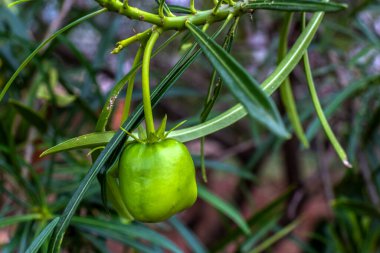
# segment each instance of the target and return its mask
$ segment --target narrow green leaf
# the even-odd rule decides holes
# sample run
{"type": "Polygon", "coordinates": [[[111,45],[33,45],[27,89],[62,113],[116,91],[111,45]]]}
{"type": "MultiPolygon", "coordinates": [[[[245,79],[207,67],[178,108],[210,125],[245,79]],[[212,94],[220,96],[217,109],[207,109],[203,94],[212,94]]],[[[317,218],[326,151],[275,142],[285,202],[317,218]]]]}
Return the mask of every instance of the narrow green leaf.
{"type": "Polygon", "coordinates": [[[60,218],[56,217],[47,225],[45,227],[41,232],[33,241],[30,245],[25,252],[26,253],[33,253],[38,252],[39,249],[43,244],[46,240],[51,234],[54,228],[57,224],[60,218]]]}
{"type": "Polygon", "coordinates": [[[129,236],[127,236],[123,233],[102,227],[94,225],[82,224],[75,222],[76,217],[73,217],[73,222],[76,227],[83,231],[83,233],[88,234],[95,234],[102,238],[114,240],[122,243],[134,249],[138,252],[147,253],[155,253],[154,249],[141,242],[137,241],[136,239],[129,236]]]}
{"type": "Polygon", "coordinates": [[[349,210],[361,215],[365,215],[371,218],[380,220],[380,211],[374,207],[374,206],[362,201],[343,199],[337,199],[332,202],[332,207],[335,209],[344,209],[349,210]]]}
{"type": "Polygon", "coordinates": [[[284,81],[299,62],[310,44],[324,16],[324,12],[320,13],[317,13],[313,15],[308,24],[287,54],[276,68],[268,78],[262,83],[262,87],[268,94],[272,94],[284,81]]]}
{"type": "Polygon", "coordinates": [[[167,116],[166,113],[157,131],[157,136],[163,136],[165,132],[166,128],[167,120],[167,116]]]}
{"type": "Polygon", "coordinates": [[[190,14],[192,13],[190,9],[190,8],[182,6],[174,5],[168,5],[169,8],[172,12],[177,13],[186,14],[190,14]]]}
{"type": "MultiPolygon", "coordinates": [[[[297,137],[303,143],[304,147],[309,148],[309,144],[304,132],[297,110],[295,101],[289,77],[288,77],[280,87],[281,99],[283,103],[291,124],[297,137]]],[[[278,53],[278,62],[280,62],[286,54],[288,49],[288,37],[292,19],[293,15],[292,13],[285,14],[285,18],[280,34],[278,53]]]]}
{"type": "Polygon", "coordinates": [[[250,229],[248,225],[244,219],[241,215],[238,210],[237,210],[231,205],[209,191],[205,188],[201,186],[198,186],[198,191],[199,197],[214,207],[222,213],[234,221],[241,229],[245,234],[250,234],[250,229]]]}
{"type": "Polygon", "coordinates": [[[201,47],[203,52],[210,61],[234,96],[242,103],[250,116],[261,123],[274,133],[283,138],[288,138],[289,135],[273,102],[264,92],[257,81],[252,78],[243,67],[220,46],[212,39],[207,36],[204,32],[194,25],[187,21],[186,26],[193,35],[201,47]]]}
{"type": "Polygon", "coordinates": [[[271,231],[275,228],[280,217],[274,217],[273,219],[266,223],[265,223],[263,227],[261,227],[256,231],[242,244],[241,248],[241,252],[247,252],[260,240],[271,231]]]}
{"type": "Polygon", "coordinates": [[[33,0],[17,0],[13,2],[8,4],[8,6],[7,4],[8,8],[10,8],[20,4],[25,3],[33,0]]]}
{"type": "MultiPolygon", "coordinates": [[[[352,98],[360,95],[364,92],[368,90],[371,86],[380,85],[380,75],[371,75],[373,76],[368,76],[355,81],[349,84],[332,99],[324,109],[324,113],[328,119],[336,110],[338,110],[345,101],[352,98]]],[[[310,124],[309,128],[308,128],[306,136],[310,141],[314,137],[321,125],[318,118],[315,118],[310,124]]]]}
{"type": "MultiPolygon", "coordinates": [[[[256,230],[252,228],[256,227],[260,228],[264,226],[263,224],[265,224],[274,217],[278,217],[280,215],[284,212],[284,203],[290,196],[293,192],[294,188],[290,188],[284,193],[275,199],[266,206],[255,213],[248,220],[249,225],[252,230],[252,234],[256,232],[256,230]]],[[[237,238],[241,235],[241,231],[237,229],[233,229],[228,233],[226,237],[219,242],[210,252],[219,252],[227,246],[231,242],[238,239],[237,238]]]]}
{"type": "Polygon", "coordinates": [[[191,248],[191,252],[198,253],[206,253],[207,251],[205,247],[192,232],[178,219],[176,217],[172,217],[169,221],[173,226],[179,233],[187,242],[188,246],[191,248]]]}
{"type": "MultiPolygon", "coordinates": [[[[112,232],[116,232],[122,235],[130,237],[130,239],[143,239],[156,245],[166,249],[172,252],[181,252],[177,245],[176,245],[166,237],[155,231],[141,225],[130,223],[132,224],[124,224],[111,220],[102,220],[98,218],[80,217],[73,217],[73,221],[74,225],[79,226],[86,227],[91,230],[95,230],[99,231],[99,229],[112,232]]],[[[107,236],[107,233],[104,234],[107,236]]]]}
{"type": "Polygon", "coordinates": [[[45,133],[47,129],[47,123],[41,115],[27,106],[19,102],[12,99],[10,99],[9,102],[25,120],[30,124],[36,127],[39,132],[40,130],[40,133],[45,133]]]}
{"type": "Polygon", "coordinates": [[[273,10],[295,12],[333,12],[342,10],[347,8],[346,4],[337,3],[329,2],[323,2],[315,0],[273,0],[267,1],[269,0],[251,0],[242,7],[245,8],[260,9],[273,10]]]}
{"type": "Polygon", "coordinates": [[[74,149],[84,149],[88,148],[91,149],[96,148],[102,146],[104,146],[111,140],[115,133],[114,131],[109,131],[107,132],[98,132],[87,134],[70,139],[60,143],[59,144],[48,149],[43,152],[40,156],[41,157],[52,154],[64,151],[66,151],[74,149]]]}
{"type": "Polygon", "coordinates": [[[5,85],[0,94],[0,101],[1,101],[12,84],[13,82],[19,74],[34,57],[37,53],[58,36],[73,27],[85,21],[86,20],[91,18],[102,13],[106,12],[107,10],[108,9],[104,8],[93,12],[74,21],[62,28],[57,31],[39,45],[23,62],[18,68],[7,83],[5,85]]]}
{"type": "Polygon", "coordinates": [[[286,236],[296,228],[299,223],[299,221],[297,220],[289,224],[264,241],[249,253],[258,253],[264,251],[274,244],[275,243],[286,236]]]}
{"type": "MultiPolygon", "coordinates": [[[[349,161],[346,153],[339,142],[331,128],[325,116],[321,105],[318,96],[315,86],[310,65],[307,50],[304,54],[304,68],[306,76],[308,86],[311,98],[317,114],[325,133],[336,152],[345,167],[351,168],[352,166],[349,161]]],[[[306,19],[305,14],[303,14],[303,19],[306,19]]]]}
{"type": "Polygon", "coordinates": [[[39,219],[41,219],[41,215],[39,214],[28,214],[24,215],[17,215],[9,217],[1,218],[0,221],[0,228],[23,222],[31,221],[39,219]]]}
{"type": "MultiPolygon", "coordinates": [[[[207,160],[205,160],[205,166],[211,169],[217,170],[222,172],[229,173],[248,180],[256,181],[257,179],[254,174],[250,171],[239,168],[239,167],[223,161],[207,160]]],[[[201,164],[200,157],[193,157],[195,165],[198,166],[201,164]]]]}

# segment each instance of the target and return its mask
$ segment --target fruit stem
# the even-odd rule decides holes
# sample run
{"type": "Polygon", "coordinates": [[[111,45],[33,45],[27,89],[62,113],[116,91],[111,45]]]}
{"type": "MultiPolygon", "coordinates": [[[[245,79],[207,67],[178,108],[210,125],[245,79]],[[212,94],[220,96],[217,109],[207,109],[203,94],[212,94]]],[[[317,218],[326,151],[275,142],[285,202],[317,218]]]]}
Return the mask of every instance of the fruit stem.
{"type": "MultiPolygon", "coordinates": [[[[129,116],[132,99],[134,84],[135,77],[137,73],[137,71],[132,74],[128,82],[128,84],[125,101],[124,109],[123,111],[121,123],[123,123],[127,118],[129,116]]],[[[137,52],[131,69],[135,68],[138,64],[139,65],[143,50],[144,50],[144,43],[142,43],[139,48],[137,52]]]]}
{"type": "Polygon", "coordinates": [[[155,133],[154,123],[152,110],[150,93],[149,76],[149,71],[151,54],[155,43],[163,29],[153,26],[152,29],[152,33],[146,45],[144,52],[142,64],[142,88],[143,102],[146,128],[148,139],[150,135],[155,133]]]}

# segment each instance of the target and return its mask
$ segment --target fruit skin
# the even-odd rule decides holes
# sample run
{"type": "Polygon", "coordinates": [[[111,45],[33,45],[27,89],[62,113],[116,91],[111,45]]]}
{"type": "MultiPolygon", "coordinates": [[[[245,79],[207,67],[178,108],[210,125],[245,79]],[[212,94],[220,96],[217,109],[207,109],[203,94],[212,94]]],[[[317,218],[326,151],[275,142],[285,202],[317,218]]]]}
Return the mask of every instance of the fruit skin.
{"type": "Polygon", "coordinates": [[[127,145],[122,153],[119,165],[119,185],[121,194],[124,202],[128,210],[136,220],[144,222],[157,222],[165,220],[171,216],[193,205],[197,197],[197,190],[194,164],[190,154],[185,145],[178,141],[173,139],[167,139],[153,143],[145,143],[133,142],[127,145]]]}

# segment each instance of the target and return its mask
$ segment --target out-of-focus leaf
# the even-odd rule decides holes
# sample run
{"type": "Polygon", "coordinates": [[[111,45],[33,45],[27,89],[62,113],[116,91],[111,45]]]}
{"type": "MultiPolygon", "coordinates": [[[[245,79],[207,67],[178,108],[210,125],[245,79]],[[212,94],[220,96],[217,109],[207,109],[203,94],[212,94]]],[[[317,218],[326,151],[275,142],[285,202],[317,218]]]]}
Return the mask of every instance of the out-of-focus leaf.
{"type": "Polygon", "coordinates": [[[187,243],[194,253],[206,253],[207,251],[205,247],[191,231],[178,219],[176,217],[172,217],[169,221],[173,226],[183,237],[187,242],[187,243]]]}
{"type": "Polygon", "coordinates": [[[5,85],[0,94],[0,101],[1,101],[12,84],[13,82],[19,74],[34,57],[42,49],[59,35],[61,34],[72,27],[88,19],[105,12],[108,10],[104,8],[103,9],[93,12],[76,20],[64,27],[54,33],[47,39],[40,44],[24,61],[15,72],[10,79],[5,85]]]}
{"type": "MultiPolygon", "coordinates": [[[[255,227],[261,228],[265,224],[274,217],[278,217],[280,215],[284,212],[284,203],[289,197],[293,191],[292,187],[284,193],[275,199],[266,206],[258,211],[251,217],[248,220],[248,224],[254,234],[256,231],[255,227]]],[[[219,242],[215,247],[210,250],[212,252],[219,252],[226,247],[229,243],[237,238],[242,235],[241,231],[237,229],[233,229],[228,233],[226,237],[219,242]]]]}
{"type": "Polygon", "coordinates": [[[264,251],[274,244],[275,243],[286,236],[296,228],[299,223],[299,221],[297,220],[289,224],[277,232],[261,243],[256,247],[252,250],[248,252],[252,253],[258,253],[264,251]]]}
{"type": "Polygon", "coordinates": [[[246,241],[242,244],[241,248],[241,252],[248,252],[251,248],[252,250],[253,246],[267,234],[275,228],[279,219],[279,217],[273,217],[275,218],[271,220],[265,224],[256,231],[251,235],[253,236],[248,237],[246,241]]]}
{"type": "Polygon", "coordinates": [[[12,99],[13,100],[9,100],[9,102],[26,121],[30,124],[36,127],[41,133],[45,133],[47,129],[47,123],[41,115],[27,106],[19,102],[12,99]]]}
{"type": "Polygon", "coordinates": [[[249,234],[250,233],[250,229],[248,225],[237,209],[231,205],[209,191],[205,188],[201,186],[198,186],[198,191],[199,197],[214,207],[222,213],[234,221],[245,234],[249,234]]]}
{"type": "MultiPolygon", "coordinates": [[[[247,170],[241,169],[237,166],[235,166],[229,163],[221,161],[207,160],[205,160],[205,164],[208,168],[228,173],[235,175],[248,180],[255,180],[257,179],[253,173],[247,170]]],[[[200,166],[200,158],[198,157],[194,157],[194,162],[196,166],[200,166]]]]}
{"type": "Polygon", "coordinates": [[[23,222],[31,221],[42,218],[40,214],[27,214],[25,215],[17,215],[9,217],[1,218],[0,219],[0,228],[23,222]]]}
{"type": "Polygon", "coordinates": [[[45,227],[42,231],[32,242],[25,252],[26,253],[33,253],[38,252],[39,249],[46,240],[51,234],[55,226],[57,225],[59,218],[55,218],[48,224],[45,227]]]}
{"type": "Polygon", "coordinates": [[[365,215],[374,219],[379,219],[380,221],[380,211],[374,207],[374,206],[362,201],[353,200],[345,199],[336,199],[338,200],[334,200],[332,204],[333,208],[338,209],[342,209],[349,210],[362,215],[365,215]]]}
{"type": "MultiPolygon", "coordinates": [[[[120,235],[124,235],[130,239],[133,239],[134,243],[138,244],[137,239],[142,239],[160,247],[162,247],[172,252],[181,252],[181,250],[171,241],[164,236],[157,232],[141,225],[135,224],[124,224],[113,221],[108,220],[104,220],[97,218],[73,217],[72,222],[73,220],[74,225],[85,228],[90,231],[94,231],[98,232],[101,230],[106,232],[102,235],[107,237],[107,231],[112,232],[116,232],[120,235]]],[[[144,245],[143,242],[139,244],[144,245]]]]}
{"type": "MultiPolygon", "coordinates": [[[[289,76],[280,87],[281,100],[284,105],[286,111],[290,122],[293,128],[295,133],[298,138],[307,149],[309,144],[304,132],[297,110],[289,76]]],[[[279,62],[280,62],[287,52],[288,48],[288,40],[289,32],[292,21],[292,17],[293,17],[292,13],[288,13],[285,17],[284,20],[280,35],[279,45],[277,57],[279,62]]]]}

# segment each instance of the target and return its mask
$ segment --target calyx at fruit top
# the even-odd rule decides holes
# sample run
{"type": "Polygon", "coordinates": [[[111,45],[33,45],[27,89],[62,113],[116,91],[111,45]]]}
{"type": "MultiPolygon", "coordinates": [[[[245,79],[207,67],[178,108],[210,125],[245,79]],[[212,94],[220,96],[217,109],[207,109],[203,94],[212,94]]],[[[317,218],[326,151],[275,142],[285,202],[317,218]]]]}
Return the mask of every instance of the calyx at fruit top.
{"type": "Polygon", "coordinates": [[[165,131],[166,127],[167,119],[167,115],[165,115],[157,131],[148,133],[147,132],[143,127],[141,124],[138,128],[138,137],[134,134],[129,132],[121,126],[121,130],[125,132],[125,133],[136,141],[140,143],[153,143],[165,140],[172,131],[176,129],[182,125],[187,121],[185,120],[179,123],[168,131],[165,131]]]}

